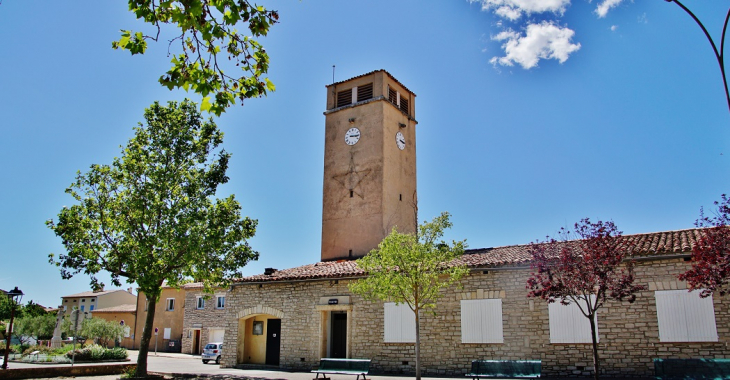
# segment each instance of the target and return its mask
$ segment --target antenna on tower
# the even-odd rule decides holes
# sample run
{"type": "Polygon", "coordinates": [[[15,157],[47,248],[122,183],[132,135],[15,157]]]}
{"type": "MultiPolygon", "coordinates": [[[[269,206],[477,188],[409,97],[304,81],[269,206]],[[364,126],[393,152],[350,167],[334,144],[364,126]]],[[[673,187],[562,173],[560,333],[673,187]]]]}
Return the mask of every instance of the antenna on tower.
{"type": "Polygon", "coordinates": [[[332,77],[333,77],[332,82],[334,85],[335,81],[335,65],[333,65],[332,68],[333,68],[333,72],[332,77]]]}

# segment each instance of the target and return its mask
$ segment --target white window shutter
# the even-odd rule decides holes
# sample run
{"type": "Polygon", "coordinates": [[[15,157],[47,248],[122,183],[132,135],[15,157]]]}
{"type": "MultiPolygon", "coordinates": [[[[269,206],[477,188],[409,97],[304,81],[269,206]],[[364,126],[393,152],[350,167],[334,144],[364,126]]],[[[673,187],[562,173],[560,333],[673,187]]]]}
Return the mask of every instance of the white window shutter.
{"type": "Polygon", "coordinates": [[[389,343],[415,343],[416,339],[415,328],[415,317],[413,312],[407,304],[384,303],[384,342],[389,343]]]}
{"type": "Polygon", "coordinates": [[[461,321],[462,343],[503,343],[502,306],[502,299],[480,299],[478,300],[461,300],[461,321]]]}
{"type": "Polygon", "coordinates": [[[671,290],[669,291],[656,291],[655,294],[659,332],[659,338],[661,342],[700,342],[707,341],[714,342],[718,341],[712,297],[700,298],[699,291],[688,292],[687,290],[671,290]]]}
{"type": "MultiPolygon", "coordinates": [[[[572,302],[568,305],[563,305],[558,301],[549,304],[550,343],[592,343],[591,334],[590,321],[583,314],[576,303],[572,302]]],[[[596,327],[596,337],[599,338],[598,330],[596,327]]]]}
{"type": "Polygon", "coordinates": [[[358,87],[353,87],[352,90],[352,95],[351,93],[352,99],[351,103],[353,104],[357,102],[357,97],[358,87]]]}
{"type": "Polygon", "coordinates": [[[170,339],[171,333],[171,328],[164,328],[164,332],[163,339],[170,339]]]}

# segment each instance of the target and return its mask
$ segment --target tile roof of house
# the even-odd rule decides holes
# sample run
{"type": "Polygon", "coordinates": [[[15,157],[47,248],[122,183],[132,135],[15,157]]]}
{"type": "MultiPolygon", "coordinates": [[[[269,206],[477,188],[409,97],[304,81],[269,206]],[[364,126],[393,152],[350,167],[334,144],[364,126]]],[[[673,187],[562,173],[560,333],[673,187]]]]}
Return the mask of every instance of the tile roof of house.
{"type": "MultiPolygon", "coordinates": [[[[286,281],[296,281],[322,279],[330,279],[365,276],[365,272],[358,268],[355,261],[349,260],[332,261],[320,262],[283,270],[276,270],[270,275],[262,274],[245,277],[234,280],[234,283],[252,283],[286,281]]],[[[686,229],[688,230],[670,231],[630,235],[623,235],[635,246],[633,256],[647,257],[670,254],[685,254],[690,253],[693,245],[701,235],[702,229],[686,229]]],[[[466,250],[463,256],[456,260],[455,263],[462,263],[471,268],[479,268],[528,265],[531,259],[530,244],[466,250]]]]}
{"type": "Polygon", "coordinates": [[[103,295],[111,293],[120,291],[127,292],[126,290],[120,289],[116,289],[112,290],[96,292],[90,291],[68,295],[63,296],[60,298],[67,298],[86,297],[91,297],[103,295]]]}
{"type": "Polygon", "coordinates": [[[327,87],[341,84],[345,82],[347,82],[351,80],[363,77],[379,72],[383,72],[389,76],[392,79],[406,90],[408,91],[415,96],[416,96],[416,94],[405,86],[392,75],[387,71],[383,69],[378,69],[380,70],[374,70],[370,72],[366,73],[340,81],[325,86],[327,87]]]}
{"type": "Polygon", "coordinates": [[[95,313],[136,313],[136,304],[123,304],[121,305],[98,309],[91,311],[92,314],[95,313]]]}

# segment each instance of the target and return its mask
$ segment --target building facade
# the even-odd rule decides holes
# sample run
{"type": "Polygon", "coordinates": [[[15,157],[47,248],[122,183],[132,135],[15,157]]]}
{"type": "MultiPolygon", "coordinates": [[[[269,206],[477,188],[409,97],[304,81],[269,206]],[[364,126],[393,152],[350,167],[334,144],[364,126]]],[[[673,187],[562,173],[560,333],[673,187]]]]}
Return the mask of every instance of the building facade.
{"type": "MultiPolygon", "coordinates": [[[[163,286],[160,297],[155,306],[155,311],[153,327],[157,329],[157,333],[153,331],[148,348],[151,351],[159,351],[180,352],[183,335],[183,325],[184,311],[186,306],[185,299],[185,288],[177,289],[166,286],[163,286]]],[[[134,329],[134,348],[139,348],[141,344],[142,333],[143,333],[148,312],[148,303],[145,294],[140,291],[136,300],[136,323],[134,329]]]]}
{"type": "Polygon", "coordinates": [[[225,315],[227,299],[227,293],[225,289],[218,289],[211,295],[203,292],[203,287],[201,283],[194,283],[183,286],[185,293],[185,302],[182,345],[182,352],[196,355],[201,353],[204,346],[210,342],[223,342],[225,333],[225,315]]]}
{"type": "MultiPolygon", "coordinates": [[[[310,370],[324,357],[369,358],[373,372],[410,374],[414,372],[415,327],[411,310],[388,303],[367,301],[349,292],[347,285],[363,275],[351,261],[319,263],[241,279],[228,294],[225,346],[237,348],[223,351],[222,367],[234,367],[241,364],[267,364],[295,370],[310,370]],[[258,336],[255,331],[256,322],[264,327],[258,336]]],[[[588,376],[592,368],[590,329],[587,319],[573,307],[527,298],[526,281],[530,274],[528,245],[484,250],[469,250],[462,259],[472,270],[461,284],[464,288],[450,287],[438,302],[435,315],[421,314],[421,356],[424,374],[458,376],[467,372],[474,359],[542,360],[543,376],[588,376]]],[[[653,358],[724,358],[729,355],[730,319],[725,311],[729,302],[717,297],[701,299],[696,292],[690,293],[676,276],[689,268],[690,246],[700,234],[700,229],[631,236],[646,243],[635,268],[637,282],[648,289],[638,294],[635,302],[610,302],[598,311],[599,354],[604,375],[645,377],[653,375],[653,358]]]]}
{"type": "Polygon", "coordinates": [[[91,312],[98,309],[113,307],[122,305],[135,304],[137,298],[130,287],[126,290],[118,289],[105,291],[103,288],[96,291],[85,292],[64,296],[62,298],[60,307],[68,314],[72,310],[77,309],[83,312],[91,312]]]}

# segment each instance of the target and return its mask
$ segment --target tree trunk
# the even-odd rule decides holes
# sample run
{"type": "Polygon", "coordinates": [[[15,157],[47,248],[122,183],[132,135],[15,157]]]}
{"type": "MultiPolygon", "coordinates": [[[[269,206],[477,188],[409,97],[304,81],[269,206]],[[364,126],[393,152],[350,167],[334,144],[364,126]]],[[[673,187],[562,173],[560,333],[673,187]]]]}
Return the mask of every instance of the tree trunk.
{"type": "Polygon", "coordinates": [[[591,329],[593,362],[594,364],[594,379],[599,380],[599,366],[598,345],[596,331],[595,314],[593,314],[588,318],[589,320],[591,329]]]}
{"type": "Polygon", "coordinates": [[[149,344],[151,339],[156,306],[157,300],[157,296],[151,296],[145,292],[147,303],[147,314],[141,339],[138,356],[137,365],[135,376],[139,378],[143,377],[147,377],[147,359],[149,348],[149,344]]]}
{"type": "Polygon", "coordinates": [[[415,348],[416,364],[416,380],[421,380],[420,359],[420,325],[419,310],[417,307],[415,311],[414,310],[415,316],[416,340],[415,348]]]}

